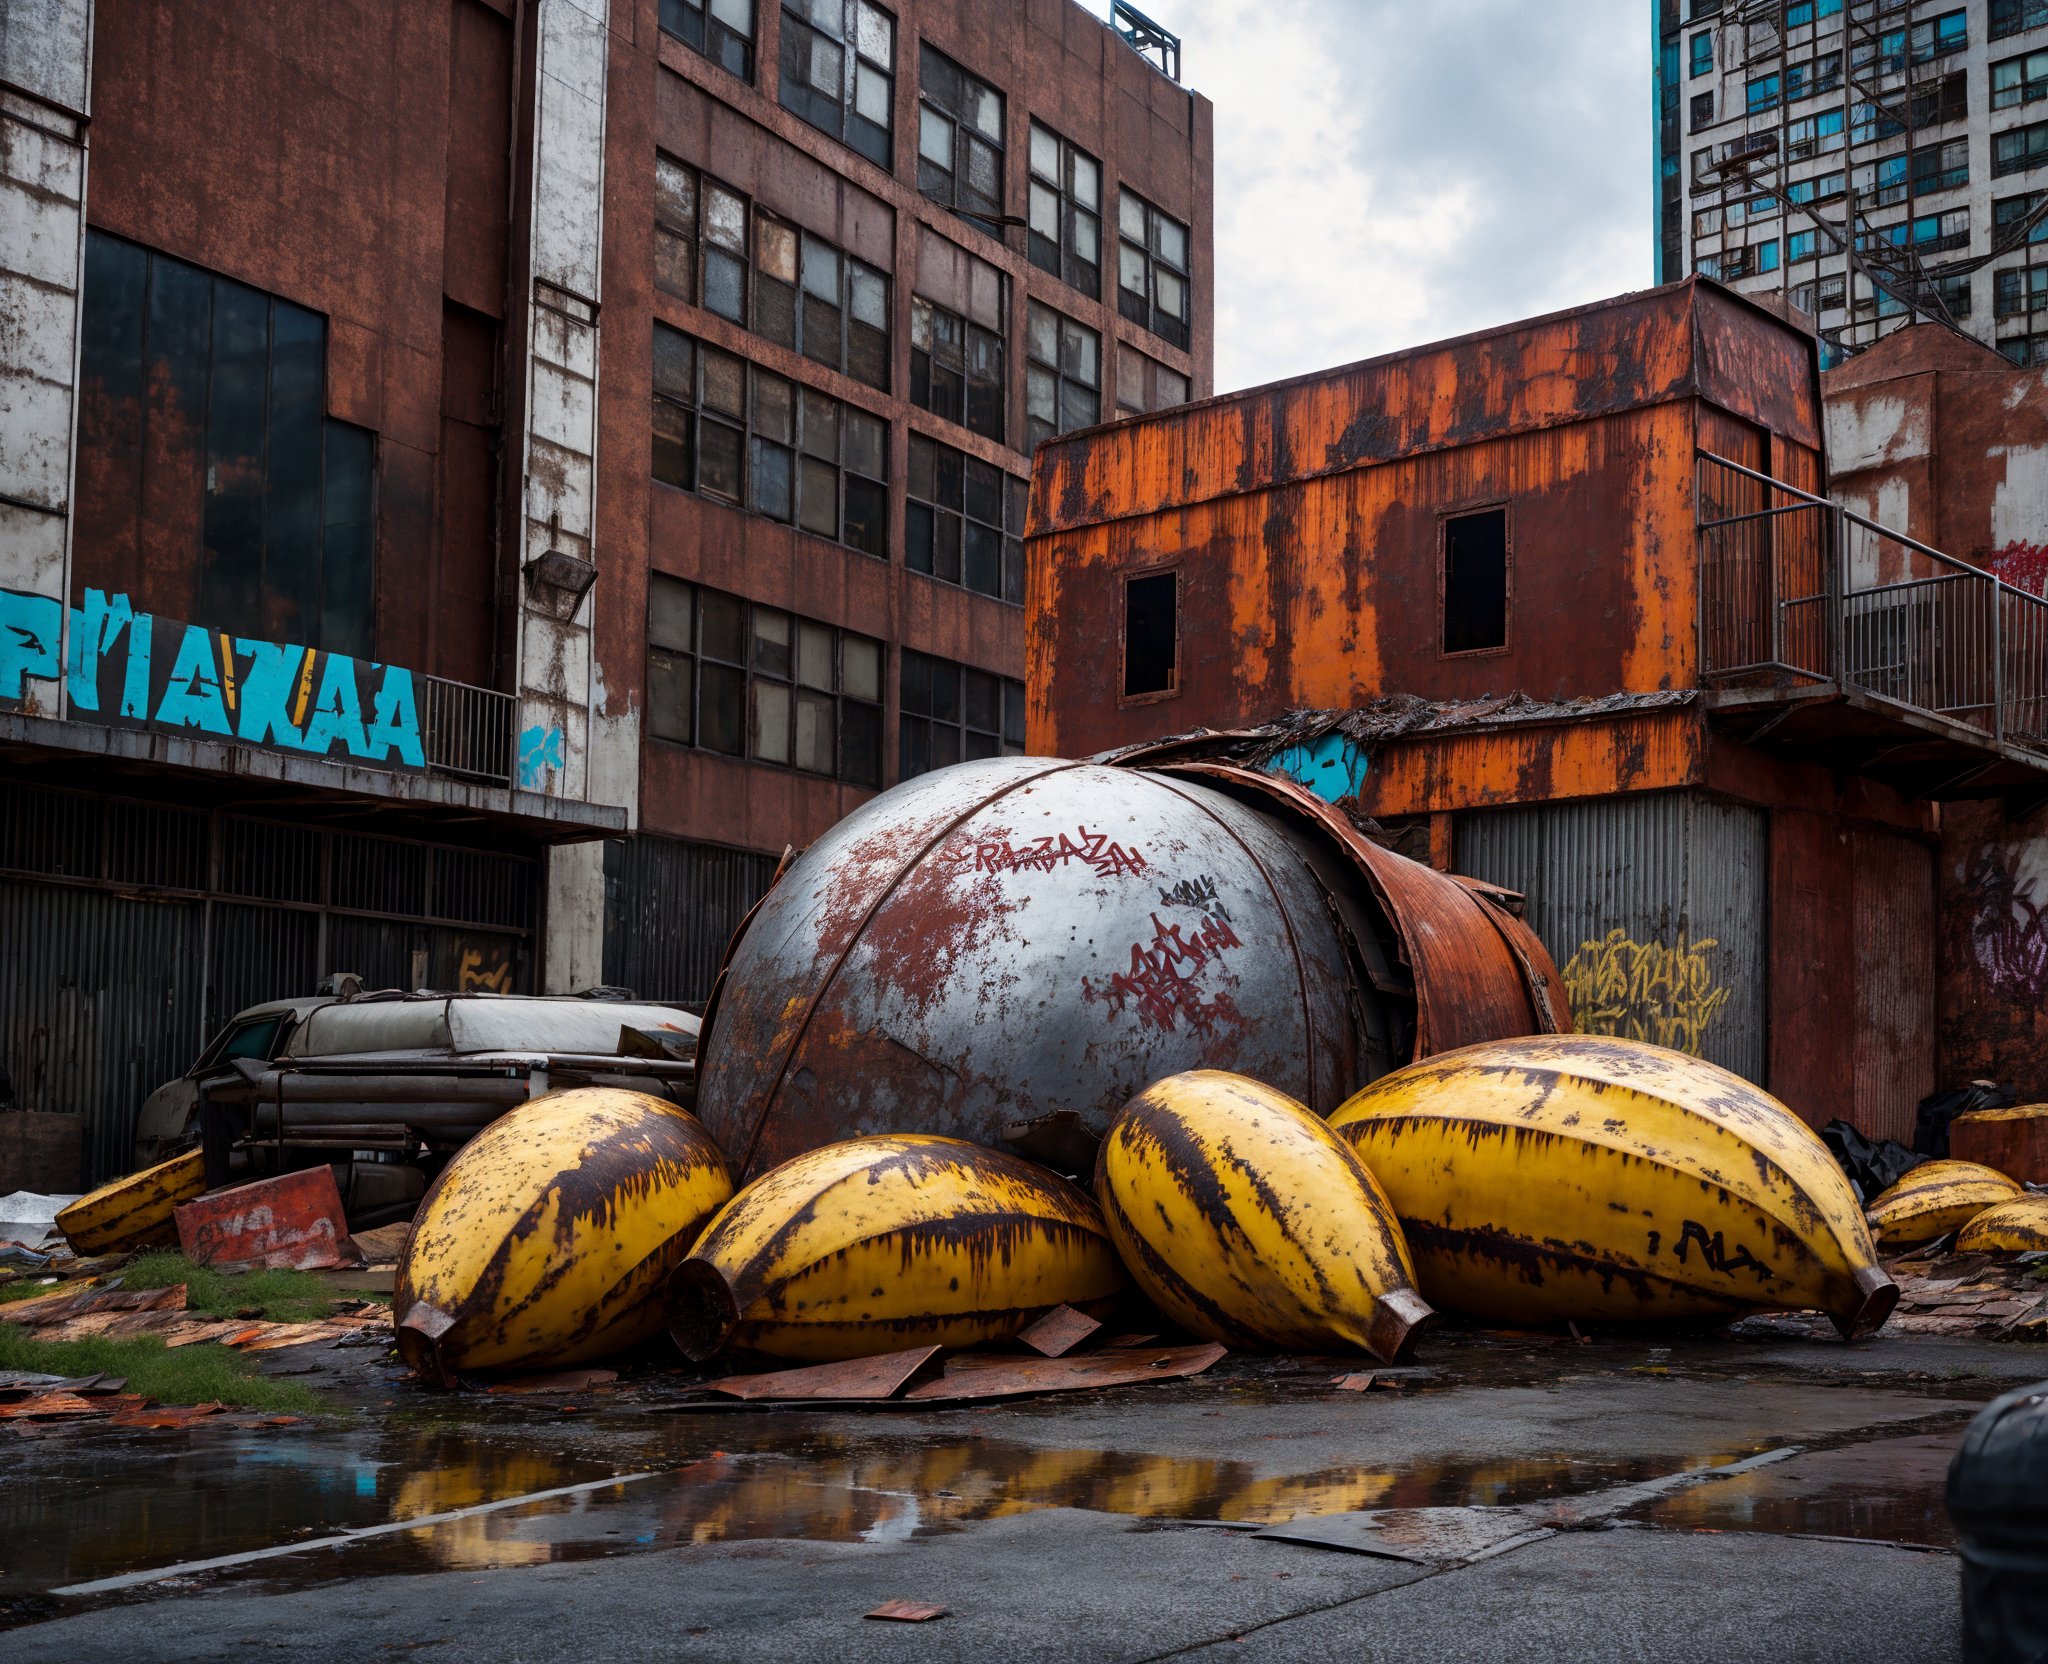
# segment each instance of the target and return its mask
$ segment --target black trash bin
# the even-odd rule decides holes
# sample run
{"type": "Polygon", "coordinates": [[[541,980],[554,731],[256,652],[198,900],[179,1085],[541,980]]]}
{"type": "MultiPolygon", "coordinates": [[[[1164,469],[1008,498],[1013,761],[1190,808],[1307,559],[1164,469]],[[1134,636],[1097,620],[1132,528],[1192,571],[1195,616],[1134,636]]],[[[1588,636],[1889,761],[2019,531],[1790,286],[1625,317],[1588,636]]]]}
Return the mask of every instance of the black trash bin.
{"type": "Polygon", "coordinates": [[[1998,1397],[1973,1421],[1951,1465],[1947,1483],[1947,1508],[1959,1542],[1962,1565],[1963,1658],[1966,1664],[2040,1664],[2048,1659],[2048,1381],[1998,1397]]]}

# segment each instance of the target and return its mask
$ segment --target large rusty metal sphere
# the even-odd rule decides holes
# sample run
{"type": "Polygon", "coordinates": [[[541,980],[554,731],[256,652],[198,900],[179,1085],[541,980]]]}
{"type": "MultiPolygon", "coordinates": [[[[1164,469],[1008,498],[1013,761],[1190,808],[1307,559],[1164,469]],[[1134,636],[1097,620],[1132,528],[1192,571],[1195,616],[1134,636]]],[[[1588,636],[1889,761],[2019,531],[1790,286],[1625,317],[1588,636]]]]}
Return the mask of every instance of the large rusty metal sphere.
{"type": "Polygon", "coordinates": [[[1098,1137],[1123,1103],[1158,1079],[1192,1068],[1219,1068],[1249,1075],[1325,1112],[1391,1064],[1377,997],[1355,965],[1335,909],[1300,840],[1262,812],[1200,783],[1128,769],[1040,758],[1003,758],[945,768],[890,789],[832,829],[788,868],[733,946],[700,1058],[697,1112],[744,1177],[830,1140],[872,1133],[941,1133],[1001,1145],[1023,1124],[1053,1116],[1098,1137]]]}

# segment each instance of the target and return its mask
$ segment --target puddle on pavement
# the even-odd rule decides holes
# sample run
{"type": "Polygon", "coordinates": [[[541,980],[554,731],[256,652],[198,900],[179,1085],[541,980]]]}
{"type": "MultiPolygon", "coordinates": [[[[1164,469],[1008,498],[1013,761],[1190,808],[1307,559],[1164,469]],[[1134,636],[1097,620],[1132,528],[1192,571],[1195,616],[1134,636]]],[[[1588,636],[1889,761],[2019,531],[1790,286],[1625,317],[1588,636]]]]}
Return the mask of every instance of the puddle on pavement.
{"type": "Polygon", "coordinates": [[[517,1566],[685,1544],[776,1537],[826,1541],[897,1541],[1031,1510],[1064,1506],[1149,1518],[1270,1522],[1368,1507],[1527,1503],[1657,1476],[1683,1463],[1641,1461],[1514,1460],[1385,1468],[1366,1463],[1277,1476],[1244,1461],[1043,1445],[952,1433],[823,1430],[785,1414],[604,1418],[547,1432],[447,1421],[249,1432],[224,1430],[41,1442],[32,1471],[0,1482],[0,1598],[278,1545],[641,1471],[660,1475],[245,1567],[229,1575],[275,1586],[347,1575],[517,1566]]]}
{"type": "Polygon", "coordinates": [[[1679,1528],[1836,1536],[1948,1547],[1955,1541],[1944,1503],[1947,1468],[1963,1433],[1959,1428],[1947,1432],[1870,1441],[1800,1456],[1723,1481],[1691,1488],[1637,1511],[1632,1517],[1647,1524],[1679,1528]]]}

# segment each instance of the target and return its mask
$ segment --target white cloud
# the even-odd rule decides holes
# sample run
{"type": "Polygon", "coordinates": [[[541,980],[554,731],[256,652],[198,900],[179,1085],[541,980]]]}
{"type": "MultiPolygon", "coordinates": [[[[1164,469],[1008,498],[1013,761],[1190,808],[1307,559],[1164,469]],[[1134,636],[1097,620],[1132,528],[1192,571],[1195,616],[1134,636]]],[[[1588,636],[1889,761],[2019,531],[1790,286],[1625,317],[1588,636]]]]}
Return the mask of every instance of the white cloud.
{"type": "Polygon", "coordinates": [[[1184,39],[1183,78],[1215,104],[1218,390],[1269,381],[1641,287],[1652,281],[1649,10],[1638,0],[1576,0],[1569,8],[1538,0],[1337,0],[1155,0],[1144,8],[1184,39]]]}

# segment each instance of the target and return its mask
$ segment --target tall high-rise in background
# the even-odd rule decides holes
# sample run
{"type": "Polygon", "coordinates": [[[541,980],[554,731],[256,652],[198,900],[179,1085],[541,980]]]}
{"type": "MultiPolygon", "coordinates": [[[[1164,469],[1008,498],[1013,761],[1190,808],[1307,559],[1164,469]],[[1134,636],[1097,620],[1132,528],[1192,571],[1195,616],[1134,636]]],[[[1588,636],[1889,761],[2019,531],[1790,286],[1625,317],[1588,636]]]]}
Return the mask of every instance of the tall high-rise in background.
{"type": "Polygon", "coordinates": [[[1908,0],[1654,0],[1658,281],[1702,272],[1752,295],[1789,301],[1817,321],[1826,362],[1839,362],[1907,321],[1937,322],[1994,345],[2017,363],[2048,363],[2048,0],[1970,0],[1960,5],[1908,0]]]}
{"type": "Polygon", "coordinates": [[[726,938],[790,845],[805,845],[869,794],[933,766],[1022,747],[1024,486],[1042,437],[1211,391],[1210,105],[1179,83],[1179,41],[1121,0],[1103,18],[1072,0],[340,0],[307,9],[247,0],[0,0],[0,1048],[24,1104],[83,1113],[91,1172],[123,1167],[133,1107],[239,1009],[353,970],[371,986],[571,991],[612,983],[653,998],[702,1001],[726,938]]]}

